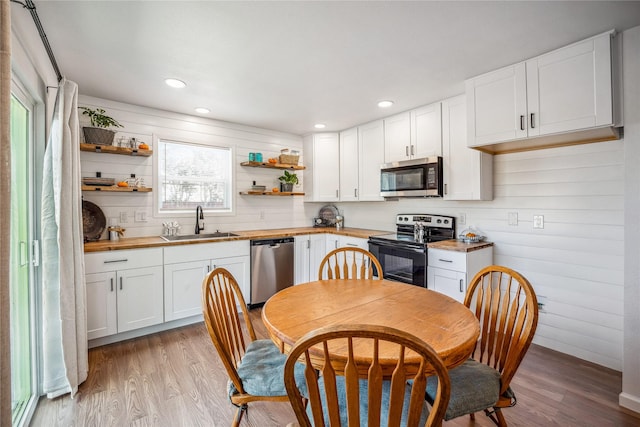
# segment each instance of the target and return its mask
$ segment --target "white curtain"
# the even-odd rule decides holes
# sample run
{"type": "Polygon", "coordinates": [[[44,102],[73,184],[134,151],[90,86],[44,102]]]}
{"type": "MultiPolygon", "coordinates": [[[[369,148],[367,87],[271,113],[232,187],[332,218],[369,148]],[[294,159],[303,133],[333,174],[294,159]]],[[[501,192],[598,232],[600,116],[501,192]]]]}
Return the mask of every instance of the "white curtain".
{"type": "Polygon", "coordinates": [[[51,398],[68,393],[74,396],[80,384],[87,378],[88,363],[83,238],[78,110],[77,102],[78,88],[76,83],[63,79],[60,83],[44,161],[42,204],[43,312],[43,331],[44,391],[51,398]]]}

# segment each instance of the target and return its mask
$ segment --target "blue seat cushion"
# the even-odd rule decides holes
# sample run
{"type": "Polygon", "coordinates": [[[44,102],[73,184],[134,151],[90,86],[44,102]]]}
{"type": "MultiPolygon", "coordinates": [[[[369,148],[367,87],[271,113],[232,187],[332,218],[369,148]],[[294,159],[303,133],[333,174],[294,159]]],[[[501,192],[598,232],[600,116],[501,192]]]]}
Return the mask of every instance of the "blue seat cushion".
{"type": "MultiPolygon", "coordinates": [[[[257,340],[250,343],[237,369],[238,375],[242,381],[245,392],[252,395],[261,396],[286,396],[287,394],[284,382],[284,367],[287,357],[284,353],[283,355],[271,340],[257,340]]],[[[304,365],[297,363],[295,369],[296,382],[303,395],[306,395],[306,382],[304,376],[304,365]]],[[[229,390],[230,395],[237,393],[236,389],[230,381],[229,390]]]]}
{"type": "MultiPolygon", "coordinates": [[[[446,421],[460,416],[477,412],[492,407],[498,402],[501,383],[499,372],[487,365],[473,359],[469,359],[461,365],[449,371],[451,386],[451,394],[449,404],[445,416],[446,421]]],[[[431,404],[434,400],[438,382],[436,377],[429,377],[427,385],[426,398],[431,404]]]]}
{"type": "MultiPolygon", "coordinates": [[[[343,376],[338,376],[336,379],[336,386],[340,410],[341,426],[347,426],[347,410],[346,401],[345,380],[343,376]]],[[[360,379],[359,384],[360,412],[360,426],[367,426],[368,410],[368,382],[364,379],[360,379]]],[[[381,421],[380,425],[384,426],[388,425],[388,407],[391,381],[383,381],[382,388],[381,421]]],[[[406,426],[411,390],[411,385],[406,383],[402,417],[400,426],[406,426]]],[[[325,403],[326,401],[324,383],[324,379],[321,377],[318,383],[320,394],[323,404],[323,411],[325,423],[328,423],[328,414],[325,403]]],[[[427,419],[429,414],[429,410],[425,401],[420,420],[419,425],[425,425],[427,419]]],[[[307,408],[307,414],[313,426],[314,424],[310,404],[307,408]]]]}

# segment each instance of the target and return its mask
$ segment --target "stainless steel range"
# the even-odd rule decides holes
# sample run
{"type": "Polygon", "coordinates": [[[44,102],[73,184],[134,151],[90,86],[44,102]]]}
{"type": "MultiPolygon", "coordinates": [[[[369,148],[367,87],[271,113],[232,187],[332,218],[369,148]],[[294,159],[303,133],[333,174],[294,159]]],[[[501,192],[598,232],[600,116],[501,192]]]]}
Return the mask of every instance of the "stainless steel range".
{"type": "Polygon", "coordinates": [[[396,219],[396,233],[372,236],[368,239],[369,249],[381,263],[385,279],[397,281],[424,287],[427,287],[426,277],[427,263],[427,244],[431,242],[453,239],[455,238],[455,221],[454,217],[423,214],[397,214],[396,219]]]}

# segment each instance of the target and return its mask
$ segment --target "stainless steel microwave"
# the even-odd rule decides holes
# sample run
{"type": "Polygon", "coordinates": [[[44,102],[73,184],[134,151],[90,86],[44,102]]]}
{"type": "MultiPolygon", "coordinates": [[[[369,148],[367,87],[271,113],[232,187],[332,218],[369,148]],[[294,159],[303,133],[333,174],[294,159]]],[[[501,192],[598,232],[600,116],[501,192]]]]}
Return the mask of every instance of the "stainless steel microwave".
{"type": "Polygon", "coordinates": [[[429,157],[424,158],[381,164],[381,196],[394,198],[401,197],[442,197],[443,191],[442,157],[429,157]]]}

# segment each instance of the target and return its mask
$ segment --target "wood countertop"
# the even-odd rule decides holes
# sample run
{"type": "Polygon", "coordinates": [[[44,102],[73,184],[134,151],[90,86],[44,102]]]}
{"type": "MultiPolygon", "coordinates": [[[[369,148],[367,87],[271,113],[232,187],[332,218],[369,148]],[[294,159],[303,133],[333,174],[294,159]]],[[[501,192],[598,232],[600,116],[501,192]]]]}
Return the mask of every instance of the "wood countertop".
{"type": "Polygon", "coordinates": [[[286,237],[309,234],[319,234],[326,233],[361,238],[368,238],[373,235],[382,234],[388,234],[390,231],[372,230],[353,228],[344,228],[338,231],[334,228],[312,227],[298,227],[296,228],[270,229],[246,231],[231,231],[238,236],[231,237],[203,239],[180,241],[166,241],[158,236],[145,237],[123,238],[118,241],[104,240],[93,242],[88,242],[84,244],[84,249],[85,253],[119,250],[184,245],[228,241],[262,239],[286,237]]]}
{"type": "Polygon", "coordinates": [[[447,240],[438,242],[428,243],[428,249],[440,249],[459,252],[470,252],[482,249],[493,246],[493,242],[489,242],[467,243],[457,240],[447,240]]]}

